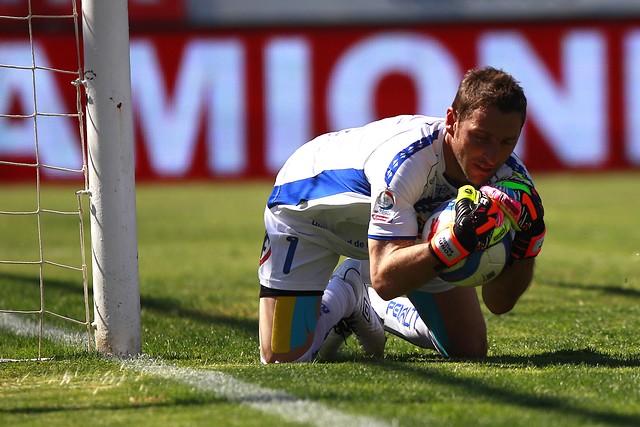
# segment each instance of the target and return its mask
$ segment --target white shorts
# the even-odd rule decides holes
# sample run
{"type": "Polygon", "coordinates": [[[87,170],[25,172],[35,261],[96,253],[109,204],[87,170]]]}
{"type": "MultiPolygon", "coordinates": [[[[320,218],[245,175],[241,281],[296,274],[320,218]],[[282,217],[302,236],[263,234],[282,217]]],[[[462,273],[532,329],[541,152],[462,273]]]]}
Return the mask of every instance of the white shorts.
{"type": "Polygon", "coordinates": [[[329,245],[321,245],[317,234],[312,238],[309,234],[300,232],[298,227],[290,221],[286,224],[270,210],[266,209],[264,214],[266,231],[258,273],[261,285],[267,288],[290,291],[324,291],[333,272],[340,258],[340,254],[330,249],[329,245]]]}
{"type": "MultiPolygon", "coordinates": [[[[340,248],[341,242],[332,235],[321,230],[312,233],[304,219],[297,221],[289,215],[284,223],[282,215],[267,208],[264,214],[264,219],[266,231],[258,272],[260,284],[266,288],[288,291],[324,291],[333,272],[342,255],[354,257],[352,253],[344,253],[344,248],[340,248]]],[[[415,290],[422,292],[433,293],[443,292],[454,288],[451,284],[437,277],[415,290]]],[[[361,273],[365,283],[370,284],[369,262],[366,258],[366,247],[358,256],[362,261],[361,273]]]]}

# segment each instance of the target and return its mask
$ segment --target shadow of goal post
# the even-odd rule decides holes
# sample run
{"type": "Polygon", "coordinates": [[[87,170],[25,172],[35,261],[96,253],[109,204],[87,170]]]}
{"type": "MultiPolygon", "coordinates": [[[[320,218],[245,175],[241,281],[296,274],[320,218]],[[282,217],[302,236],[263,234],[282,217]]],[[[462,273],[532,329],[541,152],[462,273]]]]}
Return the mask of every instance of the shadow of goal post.
{"type": "Polygon", "coordinates": [[[95,337],[97,350],[104,354],[122,357],[137,355],[141,353],[141,330],[136,218],[134,149],[129,47],[129,30],[127,0],[82,0],[82,11],[84,54],[84,75],[86,94],[86,120],[89,178],[95,337]]]}

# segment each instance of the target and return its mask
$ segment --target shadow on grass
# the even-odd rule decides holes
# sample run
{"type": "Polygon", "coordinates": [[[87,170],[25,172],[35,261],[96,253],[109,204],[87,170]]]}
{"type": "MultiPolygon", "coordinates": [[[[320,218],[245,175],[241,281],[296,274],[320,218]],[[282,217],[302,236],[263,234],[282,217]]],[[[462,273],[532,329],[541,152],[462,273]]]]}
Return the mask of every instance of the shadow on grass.
{"type": "Polygon", "coordinates": [[[546,280],[543,282],[547,285],[560,288],[564,288],[576,290],[593,291],[614,295],[635,298],[640,298],[640,289],[636,289],[627,287],[622,287],[618,285],[606,284],[599,285],[595,284],[576,283],[572,283],[561,281],[546,280]]]}
{"type": "Polygon", "coordinates": [[[184,318],[208,325],[215,325],[216,327],[233,329],[243,334],[252,335],[256,335],[258,330],[258,324],[257,320],[249,319],[243,319],[238,317],[208,313],[182,306],[180,301],[172,298],[161,297],[141,296],[141,307],[146,310],[152,311],[161,316],[165,316],[170,315],[179,318],[184,318]]]}
{"type": "MultiPolygon", "coordinates": [[[[484,381],[482,377],[462,377],[459,370],[455,372],[438,365],[451,362],[443,360],[436,355],[426,354],[421,364],[415,355],[411,356],[410,363],[402,357],[387,358],[382,360],[371,360],[363,362],[375,365],[381,370],[422,379],[426,382],[447,387],[456,387],[463,391],[500,404],[534,410],[542,410],[566,417],[576,417],[603,425],[620,426],[640,426],[640,417],[595,409],[569,402],[560,396],[552,396],[529,392],[525,384],[515,384],[511,387],[496,385],[484,381]]],[[[553,365],[575,365],[615,367],[640,366],[640,359],[621,360],[586,349],[571,351],[563,350],[530,357],[520,357],[504,356],[470,360],[465,361],[476,361],[480,364],[501,367],[512,365],[543,367],[553,365]]]]}
{"type": "Polygon", "coordinates": [[[60,316],[71,318],[82,322],[85,316],[84,289],[82,279],[74,280],[52,279],[46,275],[43,279],[44,287],[42,297],[40,291],[40,280],[39,275],[12,273],[0,273],[0,309],[5,310],[25,311],[29,312],[28,316],[36,316],[38,310],[42,308],[48,312],[54,312],[58,325],[61,321],[60,316]],[[43,305],[41,308],[41,296],[43,305]]]}
{"type": "Polygon", "coordinates": [[[527,367],[542,368],[552,366],[579,366],[613,368],[640,367],[640,356],[636,355],[628,357],[622,356],[615,356],[603,353],[591,348],[582,349],[561,349],[534,355],[523,356],[509,355],[488,356],[483,358],[471,359],[444,359],[434,352],[429,351],[416,353],[416,352],[397,354],[386,356],[385,360],[402,363],[442,363],[459,361],[477,363],[481,365],[493,367],[527,367]]]}
{"type": "MultiPolygon", "coordinates": [[[[423,350],[416,347],[417,351],[411,351],[386,355],[384,360],[401,363],[443,363],[460,361],[461,362],[468,362],[491,367],[507,367],[511,368],[524,367],[542,368],[552,366],[575,366],[613,368],[631,368],[640,367],[640,354],[627,357],[622,355],[618,356],[606,354],[591,348],[577,349],[562,349],[529,356],[507,355],[490,356],[474,359],[444,359],[434,351],[423,350]]],[[[340,354],[338,361],[351,360],[340,354]]],[[[367,357],[361,356],[358,360],[366,361],[367,357]]]]}
{"type": "Polygon", "coordinates": [[[535,367],[560,366],[564,365],[613,368],[630,367],[640,367],[640,356],[625,357],[623,356],[614,356],[602,353],[590,348],[582,349],[563,349],[530,356],[492,356],[482,359],[482,363],[495,366],[516,365],[535,367]]]}
{"type": "MultiPolygon", "coordinates": [[[[173,316],[179,318],[184,318],[205,324],[234,329],[241,333],[253,335],[257,334],[258,326],[257,320],[245,319],[237,317],[202,312],[185,306],[182,301],[168,297],[141,295],[140,300],[141,308],[155,313],[161,317],[173,316]]],[[[48,301],[55,301],[57,295],[77,295],[79,306],[83,306],[83,288],[81,282],[52,279],[45,279],[45,290],[48,301]]],[[[31,275],[9,274],[0,274],[0,284],[4,281],[20,284],[37,286],[39,278],[31,275]]]]}
{"type": "Polygon", "coordinates": [[[171,402],[164,402],[159,400],[154,402],[138,403],[133,403],[126,405],[113,404],[108,402],[102,403],[97,400],[89,407],[76,405],[72,402],[53,406],[23,406],[19,408],[0,408],[0,413],[18,415],[34,415],[32,416],[60,413],[84,412],[87,411],[99,413],[104,410],[113,417],[113,411],[123,410],[127,411],[146,410],[151,409],[170,408],[175,411],[181,407],[186,408],[202,406],[208,406],[214,404],[227,404],[227,400],[222,398],[212,396],[208,399],[204,399],[200,397],[195,397],[191,399],[182,398],[177,401],[171,402]]]}
{"type": "MultiPolygon", "coordinates": [[[[24,285],[32,285],[39,286],[39,276],[30,274],[8,273],[0,273],[0,283],[10,283],[24,285]]],[[[83,289],[83,285],[81,281],[76,282],[74,281],[64,281],[57,279],[49,279],[45,276],[45,285],[49,285],[55,288],[77,291],[83,289]]]]}

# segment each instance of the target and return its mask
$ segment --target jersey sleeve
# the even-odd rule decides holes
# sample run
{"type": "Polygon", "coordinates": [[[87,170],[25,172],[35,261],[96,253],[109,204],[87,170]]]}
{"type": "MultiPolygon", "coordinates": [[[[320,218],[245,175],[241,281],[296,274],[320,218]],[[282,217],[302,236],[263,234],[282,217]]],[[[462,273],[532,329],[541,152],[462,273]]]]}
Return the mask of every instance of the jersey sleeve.
{"type": "Polygon", "coordinates": [[[379,240],[410,240],[416,238],[418,230],[418,224],[414,208],[409,199],[402,192],[392,188],[386,188],[378,191],[372,195],[372,204],[371,217],[368,230],[368,238],[379,240]]]}
{"type": "Polygon", "coordinates": [[[529,172],[524,164],[518,156],[513,152],[505,163],[498,171],[495,176],[491,181],[492,184],[498,181],[512,179],[523,181],[533,186],[533,180],[529,172]]]}
{"type": "Polygon", "coordinates": [[[416,217],[415,204],[420,198],[427,182],[427,177],[430,166],[438,160],[429,144],[422,140],[423,147],[419,145],[421,141],[416,141],[417,147],[409,147],[410,154],[400,153],[390,161],[386,169],[384,178],[372,181],[372,191],[371,216],[368,231],[368,238],[379,240],[414,240],[418,233],[418,222],[416,217]]]}

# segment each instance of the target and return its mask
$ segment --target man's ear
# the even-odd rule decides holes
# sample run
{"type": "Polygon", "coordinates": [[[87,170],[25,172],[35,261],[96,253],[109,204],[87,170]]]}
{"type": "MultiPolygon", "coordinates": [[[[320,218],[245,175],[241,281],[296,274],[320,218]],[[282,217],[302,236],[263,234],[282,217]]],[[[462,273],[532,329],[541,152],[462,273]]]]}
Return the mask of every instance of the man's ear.
{"type": "Polygon", "coordinates": [[[457,121],[457,115],[455,111],[451,106],[447,110],[445,120],[445,128],[446,132],[450,134],[452,136],[454,136],[455,132],[455,128],[457,121]]]}

